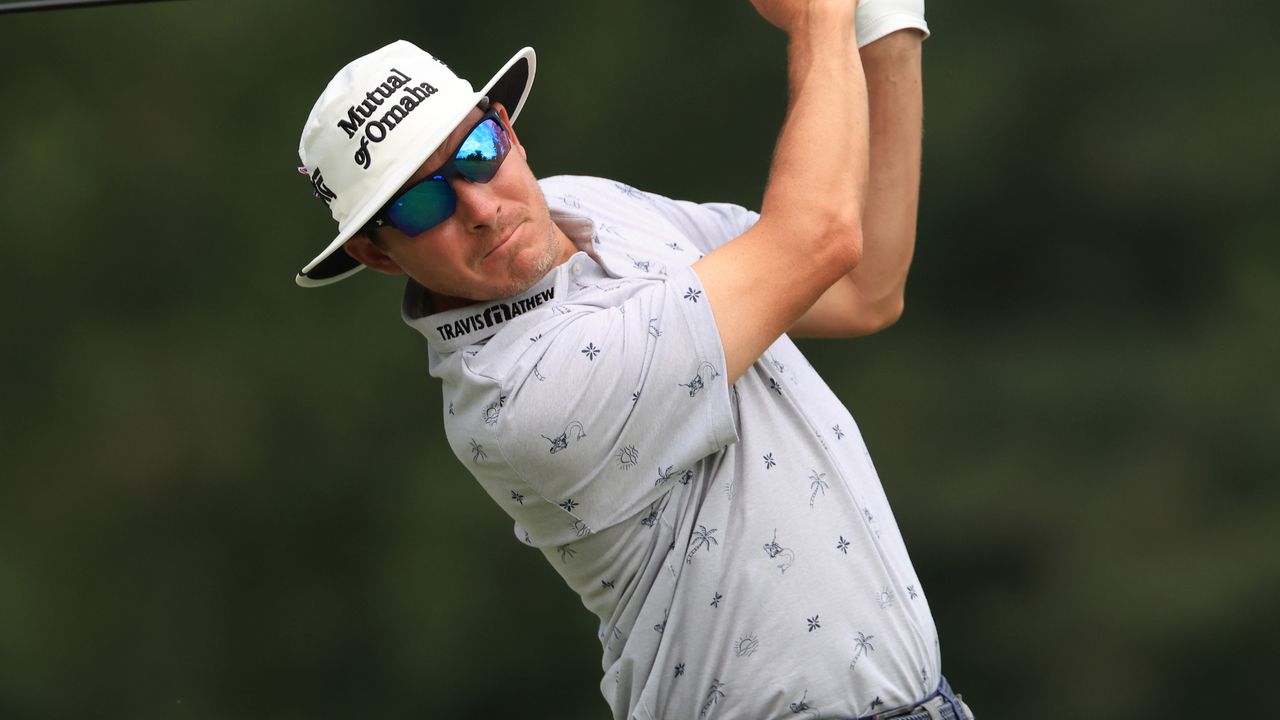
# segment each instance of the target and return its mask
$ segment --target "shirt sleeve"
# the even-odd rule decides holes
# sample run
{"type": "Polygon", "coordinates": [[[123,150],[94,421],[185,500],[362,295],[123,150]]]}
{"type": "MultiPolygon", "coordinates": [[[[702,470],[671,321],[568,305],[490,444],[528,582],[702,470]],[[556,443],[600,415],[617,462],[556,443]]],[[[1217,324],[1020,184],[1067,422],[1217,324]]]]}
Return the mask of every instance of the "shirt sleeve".
{"type": "Polygon", "coordinates": [[[670,483],[692,478],[694,464],[737,440],[718,332],[697,275],[687,267],[667,278],[630,281],[630,294],[621,303],[607,306],[568,306],[536,343],[529,362],[506,381],[510,398],[498,432],[505,460],[530,488],[565,512],[585,531],[599,531],[638,514],[670,489],[670,483]]]}
{"type": "Polygon", "coordinates": [[[700,253],[706,254],[742,234],[759,220],[759,213],[728,203],[697,203],[681,200],[675,200],[650,194],[650,199],[656,209],[681,230],[685,237],[695,245],[700,253]]]}

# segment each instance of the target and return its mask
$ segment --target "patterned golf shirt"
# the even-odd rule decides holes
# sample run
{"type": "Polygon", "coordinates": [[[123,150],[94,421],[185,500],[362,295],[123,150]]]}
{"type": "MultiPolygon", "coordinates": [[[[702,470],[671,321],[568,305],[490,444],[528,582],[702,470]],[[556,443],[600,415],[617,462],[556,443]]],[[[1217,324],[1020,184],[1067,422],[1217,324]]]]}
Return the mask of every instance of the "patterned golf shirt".
{"type": "Polygon", "coordinates": [[[411,282],[404,298],[403,318],[429,340],[430,372],[442,381],[447,439],[455,454],[514,521],[517,540],[538,549],[599,620],[603,657],[602,691],[617,718],[773,718],[855,717],[919,700],[937,688],[940,666],[935,626],[877,475],[853,418],[786,335],[779,339],[732,387],[726,381],[723,351],[712,313],[691,263],[748,228],[759,216],[736,206],[672,201],[607,179],[557,176],[541,182],[555,222],[582,250],[519,297],[423,316],[421,289],[411,282]]]}

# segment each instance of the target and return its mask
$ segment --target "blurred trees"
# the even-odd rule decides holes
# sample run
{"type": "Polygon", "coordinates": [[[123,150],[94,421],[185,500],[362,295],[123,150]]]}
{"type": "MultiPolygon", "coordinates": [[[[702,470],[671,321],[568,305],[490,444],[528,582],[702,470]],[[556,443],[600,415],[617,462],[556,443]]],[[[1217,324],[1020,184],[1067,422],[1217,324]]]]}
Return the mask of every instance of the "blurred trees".
{"type": "MultiPolygon", "coordinates": [[[[439,393],[426,373],[424,344],[397,319],[399,283],[368,274],[329,289],[300,291],[291,277],[335,232],[294,167],[301,122],[325,83],[348,60],[401,36],[433,51],[478,85],[525,43],[539,49],[538,79],[518,129],[538,173],[602,174],[672,196],[756,205],[784,104],[783,41],[743,3],[568,2],[473,4],[196,1],[0,17],[3,297],[6,313],[0,443],[0,715],[13,718],[603,716],[594,622],[458,466],[441,440],[439,393]]],[[[1280,588],[1278,460],[1280,267],[1274,197],[1280,187],[1280,98],[1273,87],[1280,49],[1263,34],[1280,24],[1276,7],[1244,1],[1223,14],[1153,3],[989,3],[979,7],[929,6],[935,36],[926,43],[926,160],[919,247],[904,320],[878,337],[805,348],[859,420],[935,607],[948,675],[984,717],[1141,718],[1265,705],[1267,658],[1280,637],[1272,603],[1280,588]]]]}

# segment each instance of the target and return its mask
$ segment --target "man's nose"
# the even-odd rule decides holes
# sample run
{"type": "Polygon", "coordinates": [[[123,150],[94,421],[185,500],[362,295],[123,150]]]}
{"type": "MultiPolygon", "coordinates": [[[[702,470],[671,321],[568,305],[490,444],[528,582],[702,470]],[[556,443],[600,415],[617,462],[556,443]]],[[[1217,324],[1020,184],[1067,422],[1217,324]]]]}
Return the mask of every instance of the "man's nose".
{"type": "Polygon", "coordinates": [[[494,226],[500,202],[488,183],[474,183],[460,176],[451,179],[451,185],[457,197],[455,216],[469,229],[481,229],[494,226]]]}

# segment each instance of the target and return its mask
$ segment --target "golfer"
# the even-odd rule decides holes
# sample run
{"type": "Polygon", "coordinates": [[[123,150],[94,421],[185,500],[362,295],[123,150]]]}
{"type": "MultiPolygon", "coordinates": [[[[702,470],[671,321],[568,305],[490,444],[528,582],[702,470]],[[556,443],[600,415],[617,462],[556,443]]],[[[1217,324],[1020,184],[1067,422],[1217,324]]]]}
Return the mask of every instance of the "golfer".
{"type": "MultiPolygon", "coordinates": [[[[603,694],[616,718],[971,718],[942,676],[939,642],[928,604],[855,421],[797,349],[793,337],[853,337],[877,331],[898,319],[915,238],[922,116],[919,48],[928,29],[918,0],[751,0],[761,15],[788,35],[789,103],[759,213],[735,205],[674,200],[612,180],[572,175],[537,180],[529,165],[536,152],[522,143],[514,128],[535,78],[535,53],[522,49],[478,90],[414,44],[397,41],[343,67],[319,97],[301,134],[301,169],[338,224],[338,234],[296,277],[307,288],[339,281],[366,267],[407,278],[401,310],[404,321],[426,337],[430,373],[441,380],[447,443],[488,494],[515,522],[515,540],[538,549],[599,620],[603,694]]],[[[689,108],[674,117],[713,143],[732,112],[706,118],[689,108]]]]}

